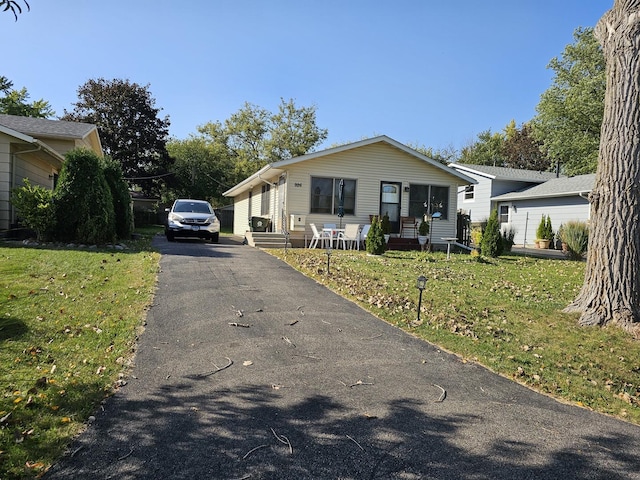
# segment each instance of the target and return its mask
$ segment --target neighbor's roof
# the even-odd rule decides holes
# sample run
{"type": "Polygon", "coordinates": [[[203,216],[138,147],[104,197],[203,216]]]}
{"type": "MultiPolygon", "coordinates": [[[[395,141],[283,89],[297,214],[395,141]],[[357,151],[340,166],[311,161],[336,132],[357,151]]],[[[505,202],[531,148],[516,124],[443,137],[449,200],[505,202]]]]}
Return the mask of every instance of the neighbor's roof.
{"type": "Polygon", "coordinates": [[[570,177],[565,177],[553,178],[544,183],[529,188],[521,191],[509,193],[493,197],[491,201],[506,201],[520,199],[545,198],[567,196],[574,196],[588,193],[592,190],[595,179],[595,174],[589,174],[570,177]]]}
{"type": "Polygon", "coordinates": [[[260,182],[267,178],[269,178],[284,172],[284,167],[294,164],[370,145],[378,143],[385,143],[419,159],[459,179],[466,184],[477,184],[476,180],[452,168],[426,156],[415,150],[394,140],[387,136],[383,135],[335,147],[284,160],[267,165],[235,186],[223,193],[223,195],[233,197],[251,188],[256,181],[260,182]]]}
{"type": "Polygon", "coordinates": [[[91,124],[39,118],[0,114],[0,125],[4,126],[21,133],[35,137],[65,138],[68,139],[83,139],[97,129],[95,125],[91,124]]]}
{"type": "Polygon", "coordinates": [[[465,173],[480,175],[495,180],[499,180],[522,181],[540,183],[557,177],[554,172],[544,172],[532,170],[520,169],[501,167],[455,163],[451,163],[450,166],[465,173]]]}

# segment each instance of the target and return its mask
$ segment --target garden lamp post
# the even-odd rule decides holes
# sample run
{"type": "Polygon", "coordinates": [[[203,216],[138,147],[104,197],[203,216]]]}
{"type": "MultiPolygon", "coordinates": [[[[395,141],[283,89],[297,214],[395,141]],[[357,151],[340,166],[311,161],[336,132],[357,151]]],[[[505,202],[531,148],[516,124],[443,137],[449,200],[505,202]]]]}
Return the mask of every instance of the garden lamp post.
{"type": "Polygon", "coordinates": [[[327,257],[327,275],[330,275],[330,259],[332,251],[331,239],[327,243],[326,253],[327,257]]]}
{"type": "Polygon", "coordinates": [[[422,275],[420,275],[417,279],[416,283],[416,287],[419,291],[419,301],[418,306],[417,321],[420,322],[421,307],[423,290],[425,289],[427,281],[426,277],[422,275]]]}

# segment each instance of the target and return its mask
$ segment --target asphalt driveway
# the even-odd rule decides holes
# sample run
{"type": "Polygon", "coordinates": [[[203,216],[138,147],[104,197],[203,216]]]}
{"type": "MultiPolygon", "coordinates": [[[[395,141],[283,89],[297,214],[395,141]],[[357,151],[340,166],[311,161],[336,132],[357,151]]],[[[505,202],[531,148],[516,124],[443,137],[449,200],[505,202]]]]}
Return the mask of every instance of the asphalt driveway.
{"type": "Polygon", "coordinates": [[[158,289],[127,385],[108,401],[85,432],[44,478],[53,479],[466,479],[640,479],[640,428],[602,415],[554,401],[443,351],[383,322],[266,253],[225,237],[216,245],[194,242],[169,243],[157,236],[156,243],[162,253],[158,289]]]}

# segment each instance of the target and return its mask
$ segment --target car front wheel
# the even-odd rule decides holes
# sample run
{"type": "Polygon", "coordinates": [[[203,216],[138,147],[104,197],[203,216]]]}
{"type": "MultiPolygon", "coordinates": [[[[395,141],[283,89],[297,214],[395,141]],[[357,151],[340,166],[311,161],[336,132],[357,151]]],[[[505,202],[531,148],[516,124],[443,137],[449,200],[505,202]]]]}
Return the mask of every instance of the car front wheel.
{"type": "Polygon", "coordinates": [[[219,243],[219,233],[215,233],[211,235],[210,240],[211,243],[219,243]]]}
{"type": "Polygon", "coordinates": [[[174,234],[170,233],[166,233],[166,237],[169,242],[173,242],[175,241],[175,237],[174,234]]]}

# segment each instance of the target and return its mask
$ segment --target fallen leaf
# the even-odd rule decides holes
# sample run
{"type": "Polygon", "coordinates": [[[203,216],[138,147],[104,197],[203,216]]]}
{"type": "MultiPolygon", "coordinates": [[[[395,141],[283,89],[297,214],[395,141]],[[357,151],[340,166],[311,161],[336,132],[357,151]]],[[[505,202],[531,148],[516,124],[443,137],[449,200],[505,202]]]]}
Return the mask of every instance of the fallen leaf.
{"type": "Polygon", "coordinates": [[[253,362],[249,360],[247,360],[243,362],[243,366],[249,366],[253,365],[253,362]]]}

